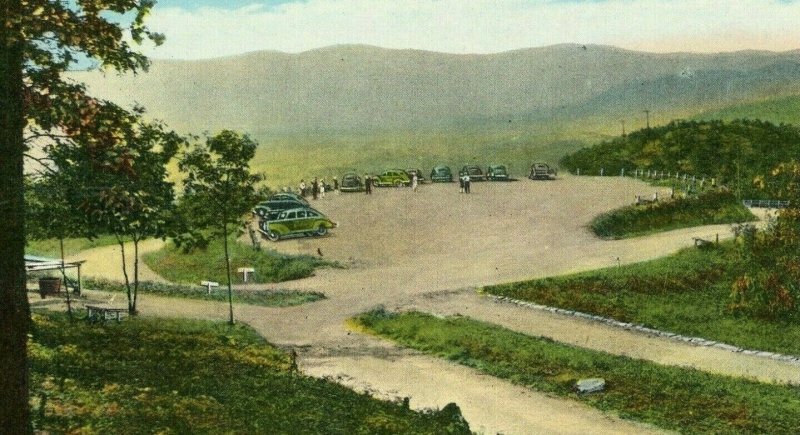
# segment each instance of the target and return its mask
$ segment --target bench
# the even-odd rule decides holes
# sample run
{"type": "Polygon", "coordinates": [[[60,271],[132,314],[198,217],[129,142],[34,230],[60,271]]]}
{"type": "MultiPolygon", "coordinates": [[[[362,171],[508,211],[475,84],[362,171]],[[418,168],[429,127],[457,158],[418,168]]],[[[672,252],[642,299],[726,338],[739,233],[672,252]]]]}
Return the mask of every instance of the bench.
{"type": "Polygon", "coordinates": [[[87,313],[87,319],[91,321],[107,320],[114,319],[119,322],[124,314],[127,313],[127,308],[123,308],[99,305],[86,305],[87,313]]]}

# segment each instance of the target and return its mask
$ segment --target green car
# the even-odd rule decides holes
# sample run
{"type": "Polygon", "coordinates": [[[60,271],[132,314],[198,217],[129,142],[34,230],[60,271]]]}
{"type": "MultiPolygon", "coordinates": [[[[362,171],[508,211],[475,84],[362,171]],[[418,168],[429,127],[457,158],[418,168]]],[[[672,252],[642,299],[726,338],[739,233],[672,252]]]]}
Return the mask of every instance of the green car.
{"type": "Polygon", "coordinates": [[[277,241],[282,238],[294,236],[322,236],[327,234],[328,230],[337,226],[337,224],[315,209],[309,208],[295,208],[281,211],[275,219],[271,220],[261,220],[259,223],[259,230],[269,241],[277,241]]]}
{"type": "Polygon", "coordinates": [[[403,170],[395,169],[385,171],[380,175],[373,176],[373,184],[378,187],[395,186],[395,187],[410,186],[411,181],[407,173],[403,170]]]}
{"type": "Polygon", "coordinates": [[[433,168],[430,175],[431,182],[453,182],[453,176],[451,170],[448,166],[438,165],[433,168]]]}
{"type": "Polygon", "coordinates": [[[507,169],[505,165],[489,165],[486,174],[488,180],[493,181],[508,181],[509,179],[507,169]]]}

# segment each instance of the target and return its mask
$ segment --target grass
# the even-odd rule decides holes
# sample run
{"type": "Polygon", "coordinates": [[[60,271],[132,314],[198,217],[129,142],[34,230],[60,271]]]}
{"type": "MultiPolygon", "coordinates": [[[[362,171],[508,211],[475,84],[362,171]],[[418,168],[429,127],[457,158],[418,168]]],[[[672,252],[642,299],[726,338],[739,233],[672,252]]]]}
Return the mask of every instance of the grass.
{"type": "Polygon", "coordinates": [[[800,387],[774,385],[710,374],[690,369],[664,366],[556,343],[544,338],[532,337],[462,317],[438,318],[417,312],[398,315],[376,311],[359,316],[355,321],[360,327],[418,350],[433,354],[537,390],[577,400],[620,416],[687,433],[750,433],[795,434],[800,416],[800,387]],[[608,385],[604,392],[580,396],[573,388],[577,379],[603,377],[608,385]]]}
{"type": "Polygon", "coordinates": [[[69,322],[64,314],[42,313],[33,314],[34,325],[30,344],[31,390],[34,433],[119,433],[134,434],[157,433],[239,434],[258,433],[282,434],[469,433],[466,423],[459,424],[457,407],[451,406],[439,411],[412,411],[398,402],[381,401],[352,391],[331,381],[304,376],[293,372],[290,356],[266,342],[246,326],[210,322],[132,317],[120,322],[95,324],[82,321],[69,322]]]}
{"type": "Polygon", "coordinates": [[[738,223],[752,221],[757,218],[731,193],[716,191],[711,191],[702,194],[697,197],[684,197],[673,200],[662,201],[642,206],[627,206],[598,216],[590,223],[590,227],[594,233],[603,238],[618,239],[633,237],[677,229],[705,225],[738,223]]]}
{"type": "Polygon", "coordinates": [[[668,257],[636,264],[564,276],[484,287],[484,291],[491,294],[599,315],[684,335],[702,337],[742,347],[800,356],[800,324],[754,318],[735,314],[727,309],[734,279],[745,271],[745,266],[738,257],[737,251],[732,243],[726,243],[717,248],[705,249],[690,248],[668,257]]]}
{"type": "MultiPolygon", "coordinates": [[[[69,238],[64,240],[64,244],[65,254],[68,256],[87,249],[111,245],[115,245],[118,243],[116,237],[112,235],[104,235],[92,240],[84,238],[69,238]]],[[[45,239],[43,240],[27,240],[26,254],[51,258],[60,258],[60,248],[58,239],[45,239]]]]}
{"type": "MultiPolygon", "coordinates": [[[[143,260],[152,270],[172,283],[197,284],[205,280],[227,283],[225,259],[221,240],[215,240],[204,250],[196,250],[188,254],[183,253],[180,249],[169,243],[159,250],[145,254],[143,260]]],[[[303,278],[313,275],[315,269],[321,267],[338,266],[334,263],[310,256],[293,256],[280,254],[273,250],[254,251],[251,246],[231,240],[229,244],[233,282],[242,283],[242,277],[235,271],[240,267],[253,267],[256,273],[248,278],[248,282],[279,282],[303,278]]]]}
{"type": "MultiPolygon", "coordinates": [[[[282,307],[293,306],[325,299],[325,295],[318,292],[305,292],[290,290],[233,290],[232,297],[234,303],[273,307],[282,307]]],[[[139,293],[161,296],[203,300],[224,302],[228,302],[227,290],[224,285],[215,289],[209,294],[206,287],[163,283],[145,281],[139,283],[139,293]]],[[[87,289],[114,292],[126,292],[124,283],[102,279],[87,278],[83,282],[83,287],[87,289]]]]}

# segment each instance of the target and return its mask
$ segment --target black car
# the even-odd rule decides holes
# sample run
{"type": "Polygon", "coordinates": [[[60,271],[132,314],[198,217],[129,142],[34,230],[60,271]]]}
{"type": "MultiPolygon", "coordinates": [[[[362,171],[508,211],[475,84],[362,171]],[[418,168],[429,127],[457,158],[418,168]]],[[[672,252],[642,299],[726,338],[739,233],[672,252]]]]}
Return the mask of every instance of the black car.
{"type": "Polygon", "coordinates": [[[426,180],[425,179],[421,170],[419,169],[411,168],[405,170],[406,174],[408,175],[409,179],[413,179],[413,177],[416,173],[418,183],[422,183],[426,180]]]}
{"type": "Polygon", "coordinates": [[[488,181],[508,181],[509,177],[507,169],[505,165],[490,165],[487,169],[487,173],[486,173],[488,181]]]}
{"type": "Polygon", "coordinates": [[[480,167],[476,165],[465,165],[459,172],[459,177],[463,177],[465,175],[469,175],[471,181],[485,181],[486,177],[480,167]]]}
{"type": "Polygon", "coordinates": [[[363,183],[360,176],[353,172],[348,172],[342,176],[340,183],[340,191],[345,192],[358,192],[364,189],[363,183]]]}

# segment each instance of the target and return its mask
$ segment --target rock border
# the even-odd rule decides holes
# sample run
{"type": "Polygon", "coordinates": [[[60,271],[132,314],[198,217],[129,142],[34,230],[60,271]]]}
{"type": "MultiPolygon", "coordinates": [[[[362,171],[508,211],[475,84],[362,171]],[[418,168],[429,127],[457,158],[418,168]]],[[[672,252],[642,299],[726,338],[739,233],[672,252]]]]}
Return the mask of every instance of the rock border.
{"type": "Polygon", "coordinates": [[[527,308],[550,312],[552,313],[580,318],[624,329],[692,344],[698,346],[711,347],[735,353],[760,357],[793,364],[800,366],[800,356],[789,355],[770,352],[746,349],[724,343],[697,337],[686,336],[670,332],[653,329],[637,324],[623,322],[613,319],[571,310],[537,304],[504,296],[488,295],[497,302],[510,303],[527,308]]]}

